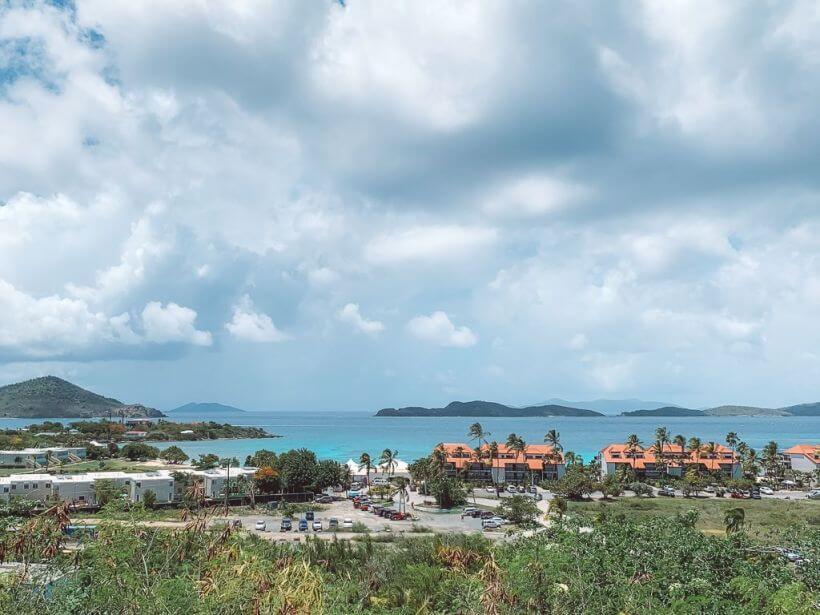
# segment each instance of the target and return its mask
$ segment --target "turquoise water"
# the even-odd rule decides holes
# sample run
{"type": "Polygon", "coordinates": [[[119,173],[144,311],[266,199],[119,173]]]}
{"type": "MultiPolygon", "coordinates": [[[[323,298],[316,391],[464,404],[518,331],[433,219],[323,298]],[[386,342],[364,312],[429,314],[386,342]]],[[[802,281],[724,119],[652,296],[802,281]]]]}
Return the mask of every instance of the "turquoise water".
{"type": "MultiPolygon", "coordinates": [[[[312,449],[321,457],[345,461],[349,458],[357,459],[365,451],[375,456],[385,448],[397,449],[401,458],[408,462],[427,454],[440,441],[467,441],[468,426],[477,420],[492,434],[491,438],[503,443],[510,432],[515,432],[531,443],[540,443],[548,429],[558,429],[565,450],[572,450],[589,460],[603,447],[611,442],[624,441],[629,434],[636,433],[645,443],[651,443],[656,426],[666,426],[673,435],[696,436],[705,441],[713,440],[722,443],[728,431],[734,431],[751,446],[759,450],[770,440],[775,440],[783,449],[798,443],[820,442],[820,417],[733,417],[729,418],[703,417],[658,419],[652,417],[550,418],[482,418],[410,418],[374,417],[369,412],[273,412],[247,413],[240,416],[208,416],[209,420],[264,428],[283,437],[272,439],[226,440],[175,443],[192,456],[210,452],[223,456],[236,456],[241,462],[248,455],[261,448],[279,451],[302,447],[312,449]]],[[[18,427],[32,423],[31,419],[0,419],[0,427],[18,427]]],[[[196,416],[175,415],[176,419],[182,421],[202,420],[196,416]]],[[[170,443],[161,443],[162,448],[170,443]]]]}

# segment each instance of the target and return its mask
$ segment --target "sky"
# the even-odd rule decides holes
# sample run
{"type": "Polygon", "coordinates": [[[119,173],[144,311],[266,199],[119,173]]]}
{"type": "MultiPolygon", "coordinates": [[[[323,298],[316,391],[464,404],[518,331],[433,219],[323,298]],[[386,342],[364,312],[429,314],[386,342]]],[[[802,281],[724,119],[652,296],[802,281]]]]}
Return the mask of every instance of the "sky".
{"type": "Polygon", "coordinates": [[[167,409],[191,401],[217,401],[252,410],[351,410],[481,399],[521,405],[558,397],[572,399],[640,397],[696,406],[736,403],[779,406],[820,399],[820,6],[810,1],[495,2],[191,0],[0,2],[0,385],[51,373],[106,395],[167,409]]]}

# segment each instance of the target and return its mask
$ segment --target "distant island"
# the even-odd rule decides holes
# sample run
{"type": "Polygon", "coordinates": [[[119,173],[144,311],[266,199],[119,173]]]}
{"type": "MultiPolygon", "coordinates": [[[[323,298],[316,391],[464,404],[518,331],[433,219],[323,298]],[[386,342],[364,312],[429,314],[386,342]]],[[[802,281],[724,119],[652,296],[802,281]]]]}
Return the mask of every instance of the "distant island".
{"type": "Polygon", "coordinates": [[[116,399],[101,396],[55,376],[46,376],[0,387],[0,417],[27,418],[61,418],[126,417],[130,418],[161,417],[166,416],[158,410],[138,404],[126,404],[116,399]]]}
{"type": "MultiPolygon", "coordinates": [[[[415,407],[384,408],[375,413],[376,417],[498,417],[502,418],[541,417],[603,417],[603,413],[589,409],[556,404],[533,405],[524,407],[514,407],[495,402],[477,400],[466,402],[455,401],[442,408],[415,407]]],[[[728,405],[705,409],[694,409],[670,405],[654,408],[639,409],[622,412],[616,416],[625,417],[718,417],[741,416],[783,417],[798,416],[820,416],[820,402],[776,408],[728,405]]],[[[613,400],[600,400],[609,403],[613,400]]]]}
{"type": "Polygon", "coordinates": [[[178,407],[171,410],[167,411],[167,415],[182,414],[197,414],[201,416],[221,415],[232,414],[246,414],[246,411],[236,407],[213,402],[203,403],[197,403],[191,402],[178,407]]]}
{"type": "Polygon", "coordinates": [[[743,416],[776,417],[811,416],[820,416],[820,403],[811,403],[779,408],[770,408],[749,406],[727,405],[701,410],[670,406],[659,408],[638,410],[620,413],[620,416],[631,417],[651,416],[656,417],[720,417],[743,416]]]}
{"type": "Polygon", "coordinates": [[[375,416],[380,417],[556,417],[560,416],[581,417],[600,417],[604,415],[596,411],[555,405],[547,405],[520,407],[513,407],[494,402],[480,401],[461,402],[455,401],[442,408],[409,407],[397,408],[385,408],[378,411],[375,416]]]}

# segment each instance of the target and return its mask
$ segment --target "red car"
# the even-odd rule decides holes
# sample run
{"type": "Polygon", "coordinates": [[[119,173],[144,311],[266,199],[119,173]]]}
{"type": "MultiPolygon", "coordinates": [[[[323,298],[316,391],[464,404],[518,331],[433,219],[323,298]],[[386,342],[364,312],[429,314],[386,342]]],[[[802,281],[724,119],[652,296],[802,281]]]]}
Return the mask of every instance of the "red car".
{"type": "Polygon", "coordinates": [[[361,504],[360,504],[359,508],[363,511],[367,511],[369,508],[369,504],[365,503],[361,504]]]}

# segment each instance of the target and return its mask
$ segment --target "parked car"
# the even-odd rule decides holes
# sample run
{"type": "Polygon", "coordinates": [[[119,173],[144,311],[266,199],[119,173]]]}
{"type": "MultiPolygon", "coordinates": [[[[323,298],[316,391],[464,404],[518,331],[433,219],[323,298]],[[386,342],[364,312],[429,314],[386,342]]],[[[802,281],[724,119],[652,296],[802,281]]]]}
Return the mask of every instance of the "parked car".
{"type": "Polygon", "coordinates": [[[487,486],[485,489],[486,492],[495,494],[497,491],[496,487],[492,486],[487,486]]]}
{"type": "Polygon", "coordinates": [[[329,520],[329,529],[331,530],[338,529],[339,525],[339,519],[335,517],[331,517],[329,520]]]}
{"type": "Polygon", "coordinates": [[[516,487],[513,485],[508,485],[506,489],[507,492],[512,493],[516,493],[517,491],[516,487]]]}
{"type": "Polygon", "coordinates": [[[492,518],[494,515],[494,513],[490,511],[480,511],[479,516],[482,520],[492,518]]]}
{"type": "Polygon", "coordinates": [[[417,487],[415,483],[411,483],[409,486],[409,490],[412,492],[416,492],[417,491],[417,487]]]}
{"type": "Polygon", "coordinates": [[[315,502],[323,504],[328,504],[333,502],[333,497],[329,495],[322,495],[316,498],[315,497],[315,502]]]}
{"type": "Polygon", "coordinates": [[[472,506],[468,506],[463,509],[462,514],[463,515],[472,515],[472,513],[478,510],[476,507],[472,506]]]}
{"type": "Polygon", "coordinates": [[[305,519],[308,521],[313,521],[314,519],[314,511],[313,511],[310,510],[305,512],[305,519]]]}
{"type": "Polygon", "coordinates": [[[531,485],[527,489],[529,493],[537,493],[538,491],[536,486],[535,485],[531,485]]]}
{"type": "Polygon", "coordinates": [[[280,527],[280,532],[284,532],[293,530],[292,529],[292,522],[291,518],[287,517],[286,517],[281,520],[280,527]]]}
{"type": "Polygon", "coordinates": [[[710,493],[715,493],[716,490],[714,485],[708,485],[704,490],[705,492],[710,493]]]}
{"type": "Polygon", "coordinates": [[[499,529],[502,525],[494,519],[486,519],[482,521],[482,529],[486,530],[490,530],[499,529]]]}
{"type": "Polygon", "coordinates": [[[369,504],[365,502],[366,503],[362,503],[357,507],[361,510],[366,511],[370,509],[370,505],[369,504]]]}
{"type": "Polygon", "coordinates": [[[266,529],[266,522],[263,520],[257,520],[255,524],[255,530],[258,531],[265,531],[266,529]]]}
{"type": "Polygon", "coordinates": [[[308,524],[307,519],[303,518],[299,520],[298,527],[298,531],[302,532],[306,532],[308,529],[308,524]]]}
{"type": "Polygon", "coordinates": [[[763,486],[764,487],[760,487],[760,493],[762,494],[771,496],[775,494],[773,489],[769,487],[763,486]]]}
{"type": "Polygon", "coordinates": [[[739,491],[733,491],[730,496],[731,498],[736,499],[749,499],[749,496],[743,492],[739,491]]]}
{"type": "Polygon", "coordinates": [[[525,487],[523,485],[519,485],[517,488],[517,492],[520,493],[525,493],[526,491],[525,487]]]}
{"type": "Polygon", "coordinates": [[[352,529],[353,527],[353,522],[351,518],[344,518],[342,525],[343,525],[343,529],[352,529]]]}
{"type": "Polygon", "coordinates": [[[349,490],[348,493],[348,499],[355,499],[361,496],[360,491],[356,490],[349,490]]]}
{"type": "Polygon", "coordinates": [[[814,500],[816,499],[820,499],[820,489],[813,489],[815,490],[811,490],[807,495],[807,498],[810,499],[814,500]]]}
{"type": "Polygon", "coordinates": [[[313,520],[312,525],[312,530],[315,532],[320,532],[324,529],[323,528],[321,520],[315,519],[317,520],[313,520]]]}
{"type": "Polygon", "coordinates": [[[665,486],[660,488],[658,494],[659,496],[674,497],[676,496],[675,489],[670,486],[665,486]]]}

